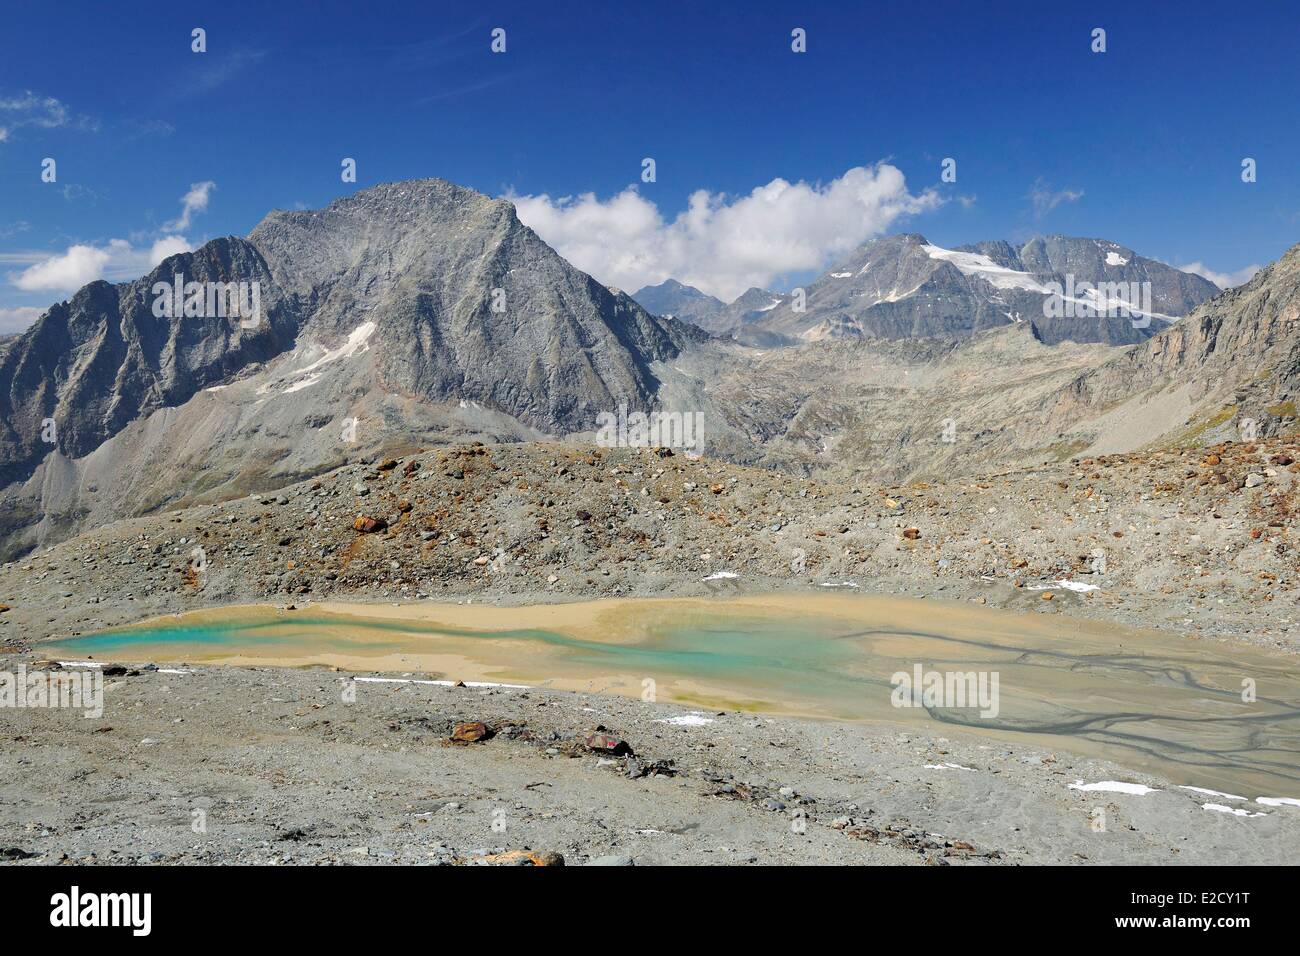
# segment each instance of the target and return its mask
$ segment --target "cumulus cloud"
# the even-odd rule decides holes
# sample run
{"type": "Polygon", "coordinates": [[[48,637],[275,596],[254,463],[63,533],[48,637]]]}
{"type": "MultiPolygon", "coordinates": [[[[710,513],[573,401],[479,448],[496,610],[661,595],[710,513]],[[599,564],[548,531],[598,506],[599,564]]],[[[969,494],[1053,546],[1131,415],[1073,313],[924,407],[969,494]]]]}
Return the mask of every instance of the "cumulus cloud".
{"type": "Polygon", "coordinates": [[[166,236],[149,245],[137,247],[127,240],[114,239],[103,245],[75,244],[64,252],[48,257],[11,277],[11,283],[24,292],[56,291],[71,292],[90,282],[103,278],[126,278],[138,276],[150,270],[169,256],[192,248],[188,241],[179,236],[166,236]]]}
{"type": "Polygon", "coordinates": [[[206,181],[193,185],[181,199],[181,213],[177,219],[164,225],[163,234],[151,240],[112,239],[102,244],[76,243],[61,253],[40,256],[26,268],[9,276],[10,282],[23,292],[72,292],[97,279],[121,280],[137,277],[149,271],[169,256],[193,249],[191,243],[179,233],[190,226],[194,215],[205,210],[215,183],[206,181]]]}
{"type": "Polygon", "coordinates": [[[604,201],[591,192],[574,197],[506,195],[516,206],[520,219],[574,265],[606,283],[631,291],[673,278],[729,301],[753,286],[768,286],[775,278],[795,271],[823,269],[835,258],[888,229],[901,218],[937,208],[943,201],[934,190],[910,193],[901,170],[881,162],[871,167],[854,167],[826,185],[776,179],[740,197],[700,190],[690,195],[687,208],[670,221],[633,186],[604,201]]]}
{"type": "Polygon", "coordinates": [[[1062,203],[1075,202],[1082,198],[1085,193],[1081,190],[1053,190],[1045,181],[1040,178],[1033,184],[1027,197],[1031,201],[1034,219],[1040,220],[1062,203]]]}
{"type": "Polygon", "coordinates": [[[44,310],[33,307],[17,307],[13,308],[0,308],[0,334],[10,334],[23,331],[36,321],[44,310]]]}
{"type": "Polygon", "coordinates": [[[1262,267],[1257,264],[1248,265],[1234,272],[1225,273],[1212,270],[1201,261],[1197,261],[1186,265],[1178,266],[1181,271],[1199,275],[1214,283],[1222,289],[1228,289],[1248,282],[1262,267]]]}
{"type": "Polygon", "coordinates": [[[189,190],[182,198],[182,210],[177,219],[165,225],[162,229],[172,232],[181,232],[189,228],[193,216],[206,210],[208,206],[210,193],[217,186],[212,180],[192,184],[189,190]]]}
{"type": "MultiPolygon", "coordinates": [[[[78,244],[70,247],[63,253],[51,257],[24,270],[12,278],[13,284],[24,291],[65,290],[75,289],[102,276],[105,266],[111,257],[109,248],[98,248],[88,245],[78,244]]],[[[124,240],[114,240],[109,246],[119,245],[130,246],[124,240]]]]}

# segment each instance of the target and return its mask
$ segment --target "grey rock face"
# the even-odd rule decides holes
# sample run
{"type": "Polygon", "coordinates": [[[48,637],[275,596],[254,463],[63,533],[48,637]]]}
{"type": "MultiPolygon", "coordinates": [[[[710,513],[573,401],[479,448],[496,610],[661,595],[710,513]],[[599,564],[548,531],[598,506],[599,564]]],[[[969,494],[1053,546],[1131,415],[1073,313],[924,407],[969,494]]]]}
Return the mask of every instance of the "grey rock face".
{"type": "Polygon", "coordinates": [[[897,338],[940,336],[964,338],[993,327],[1021,322],[1030,322],[1038,338],[1051,345],[1064,341],[1128,344],[1143,341],[1172,319],[1180,317],[1219,291],[1211,282],[1139,255],[1106,240],[1058,237],[1031,240],[1018,250],[1006,242],[986,242],[951,250],[937,248],[920,235],[908,234],[869,241],[807,287],[806,309],[800,313],[787,303],[755,321],[737,337],[760,345],[788,344],[844,337],[897,338]],[[1126,289],[1124,299],[1153,317],[1149,319],[1087,314],[1088,296],[1070,292],[1082,283],[1126,289]],[[1128,294],[1137,282],[1139,292],[1150,291],[1150,302],[1128,294]],[[1060,307],[1054,313],[1044,305],[1053,294],[1060,307]]]}
{"type": "Polygon", "coordinates": [[[735,336],[743,329],[747,329],[759,325],[775,310],[791,300],[789,295],[756,287],[752,287],[731,303],[714,319],[711,331],[720,334],[735,336]]]}
{"type": "Polygon", "coordinates": [[[127,284],[91,283],[0,350],[0,494],[8,505],[0,522],[0,551],[73,529],[90,515],[120,518],[278,466],[281,477],[297,478],[340,463],[337,424],[359,407],[371,407],[370,443],[416,441],[453,429],[464,435],[481,426],[496,436],[592,430],[601,411],[649,408],[658,386],[650,364],[671,359],[687,341],[704,337],[688,325],[654,318],[628,296],[611,291],[570,265],[519,222],[511,205],[438,179],[367,188],[315,212],[272,212],[246,239],[220,238],[191,253],[171,257],[144,278],[127,284]],[[156,317],[152,288],[178,275],[188,282],[257,282],[265,321],[250,329],[228,316],[156,317]],[[458,404],[477,415],[476,421],[449,424],[440,409],[458,404]],[[88,473],[96,474],[100,505],[86,500],[88,473]],[[218,387],[226,403],[204,394],[218,387]]]}
{"type": "Polygon", "coordinates": [[[1187,437],[1210,437],[1205,423],[1220,421],[1230,430],[1225,437],[1241,440],[1237,424],[1247,418],[1255,422],[1261,437],[1295,427],[1297,396],[1300,392],[1300,244],[1242,286],[1227,291],[1200,306],[1184,320],[1159,332],[1145,343],[1080,376],[1057,398],[1049,422],[1063,426],[1095,416],[1099,411],[1125,401],[1147,401],[1161,392],[1184,391],[1194,408],[1187,437]]]}
{"type": "Polygon", "coordinates": [[[201,389],[250,364],[266,360],[294,342],[300,316],[299,304],[279,298],[260,252],[245,239],[225,238],[212,241],[199,250],[167,258],[150,276],[117,286],[99,280],[84,287],[69,301],[54,306],[0,356],[0,485],[21,478],[54,447],[71,457],[83,456],[134,420],[160,407],[179,404],[201,389]],[[259,281],[268,293],[261,301],[267,320],[252,328],[243,328],[237,318],[154,316],[154,282],[171,282],[176,273],[194,282],[259,281]],[[55,442],[44,441],[46,419],[53,419],[55,442]]]}
{"type": "Polygon", "coordinates": [[[633,408],[645,408],[657,386],[647,363],[674,356],[683,341],[671,324],[658,321],[626,295],[616,294],[571,266],[518,220],[512,205],[438,179],[375,186],[317,212],[273,212],[250,234],[249,241],[264,252],[278,282],[302,296],[317,298],[312,324],[335,334],[345,334],[371,320],[378,324],[369,348],[377,353],[380,385],[426,399],[456,398],[479,402],[538,428],[557,432],[593,427],[596,415],[626,401],[633,408]]]}

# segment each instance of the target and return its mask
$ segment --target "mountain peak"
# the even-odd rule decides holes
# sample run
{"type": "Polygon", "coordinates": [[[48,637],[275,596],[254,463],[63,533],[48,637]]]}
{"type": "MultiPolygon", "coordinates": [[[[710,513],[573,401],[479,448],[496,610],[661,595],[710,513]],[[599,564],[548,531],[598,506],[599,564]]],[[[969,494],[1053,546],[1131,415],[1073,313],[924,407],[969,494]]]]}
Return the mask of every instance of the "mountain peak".
{"type": "Polygon", "coordinates": [[[983,241],[947,249],[930,243],[918,233],[905,233],[867,241],[808,286],[805,309],[797,313],[790,307],[777,308],[753,321],[747,333],[756,340],[796,343],[832,330],[838,335],[856,333],[881,338],[968,337],[985,329],[1033,319],[1045,343],[1068,341],[1125,344],[1141,341],[1219,292],[1211,282],[1135,253],[1123,245],[1102,239],[1055,236],[1034,238],[1018,249],[1004,240],[983,241]],[[1127,310],[1120,315],[1113,295],[1096,291],[1101,284],[1118,289],[1127,310]],[[1079,285],[1080,293],[1064,292],[1079,285]],[[1052,301],[1064,308],[1050,309],[1052,301]]]}
{"type": "Polygon", "coordinates": [[[704,328],[708,328],[708,320],[720,313],[726,306],[722,301],[696,288],[669,277],[658,285],[646,285],[631,295],[634,300],[653,315],[671,315],[704,328]]]}

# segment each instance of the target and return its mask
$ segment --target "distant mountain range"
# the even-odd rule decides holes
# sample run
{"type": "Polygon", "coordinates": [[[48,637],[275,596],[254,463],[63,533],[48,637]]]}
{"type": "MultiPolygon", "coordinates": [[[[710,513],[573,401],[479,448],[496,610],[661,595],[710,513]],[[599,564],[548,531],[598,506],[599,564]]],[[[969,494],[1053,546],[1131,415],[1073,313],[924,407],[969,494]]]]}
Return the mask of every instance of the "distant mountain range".
{"type": "Polygon", "coordinates": [[[765,314],[788,300],[788,295],[755,287],[751,288],[729,304],[690,286],[669,278],[659,285],[642,287],[631,297],[653,314],[661,316],[668,316],[688,322],[714,334],[730,336],[738,329],[758,322],[765,314]]]}
{"type": "Polygon", "coordinates": [[[790,345],[830,338],[859,337],[889,339],[943,336],[965,337],[985,329],[1021,322],[1031,323],[1039,339],[1052,345],[1064,341],[1128,344],[1141,341],[1221,291],[1208,280],[1141,256],[1124,246],[1105,240],[1056,236],[1031,240],[1018,248],[1000,240],[945,250],[912,233],[868,241],[806,287],[804,299],[753,289],[730,305],[673,280],[638,291],[633,297],[655,314],[672,314],[712,332],[760,346],[790,345]]]}
{"type": "Polygon", "coordinates": [[[0,341],[0,561],[115,519],[276,489],[358,459],[458,441],[590,440],[603,412],[667,409],[702,414],[706,454],[800,472],[955,473],[1223,432],[1250,416],[1264,434],[1294,425],[1300,361],[1300,250],[1293,250],[1246,285],[1216,296],[1213,284],[1102,240],[1056,238],[942,249],[913,234],[867,242],[796,296],[752,288],[729,305],[671,280],[628,297],[574,268],[519,221],[510,203],[434,179],[374,186],[315,211],[271,212],[246,238],[225,237],[169,259],[134,283],[93,282],[54,306],[21,335],[0,341]],[[1151,293],[1138,319],[1045,314],[1044,302],[1088,304],[1087,283],[1136,283],[1151,293]],[[201,292],[243,282],[260,289],[257,320],[214,313],[201,292]],[[177,284],[199,283],[194,310],[158,308],[177,284]],[[954,442],[940,441],[945,421],[954,423],[954,442]]]}

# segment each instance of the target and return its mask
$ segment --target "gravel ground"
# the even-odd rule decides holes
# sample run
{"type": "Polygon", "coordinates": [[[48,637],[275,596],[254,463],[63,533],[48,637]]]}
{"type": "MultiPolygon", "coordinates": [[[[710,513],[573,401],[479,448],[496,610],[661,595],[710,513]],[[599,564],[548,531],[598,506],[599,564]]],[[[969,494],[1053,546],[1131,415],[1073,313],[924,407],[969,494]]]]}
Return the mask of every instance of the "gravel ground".
{"type": "MultiPolygon", "coordinates": [[[[870,724],[843,724],[726,713],[698,726],[659,723],[683,710],[610,696],[403,684],[358,684],[355,704],[341,699],[346,676],[326,670],[208,668],[177,675],[148,670],[108,678],[104,718],[90,721],[65,709],[0,712],[0,855],[16,861],[463,863],[528,849],[538,861],[663,863],[1293,863],[1300,840],[1300,810],[1282,805],[1250,818],[1202,809],[1206,797],[1097,761],[964,737],[950,739],[870,724]],[[1071,782],[1109,780],[1145,782],[1161,792],[1144,795],[1071,791],[1071,782]],[[497,732],[486,743],[446,744],[458,721],[483,721],[497,732]],[[628,742],[635,760],[590,752],[585,740],[602,731],[628,742]]],[[[466,446],[356,464],[268,495],[120,522],[0,567],[0,652],[5,670],[40,659],[40,642],[176,611],[248,602],[482,600],[503,603],[790,590],[853,582],[863,591],[956,599],[1297,650],[1296,441],[1292,439],[1090,459],[1020,472],[894,487],[808,480],[677,454],[555,445],[466,446]],[[1060,580],[1099,587],[1084,594],[1059,586],[1060,580]]]]}
{"type": "Polygon", "coordinates": [[[0,768],[0,853],[28,863],[475,863],[504,853],[542,862],[646,864],[833,863],[996,865],[1035,863],[1291,863],[1300,844],[1300,809],[1281,806],[1249,819],[1201,808],[1208,798],[1099,761],[890,727],[699,712],[611,696],[405,683],[356,683],[355,703],[344,700],[348,676],[324,670],[213,668],[178,674],[144,670],[106,679],[104,717],[95,721],[65,710],[15,710],[6,715],[0,768]],[[1115,779],[1145,783],[1161,791],[1144,795],[1070,790],[1070,783],[1115,779]],[[457,722],[481,721],[495,733],[483,742],[448,744],[457,722]],[[588,743],[598,733],[630,745],[634,756],[612,756],[606,739],[588,743]],[[664,723],[685,716],[713,723],[664,723]]]}

